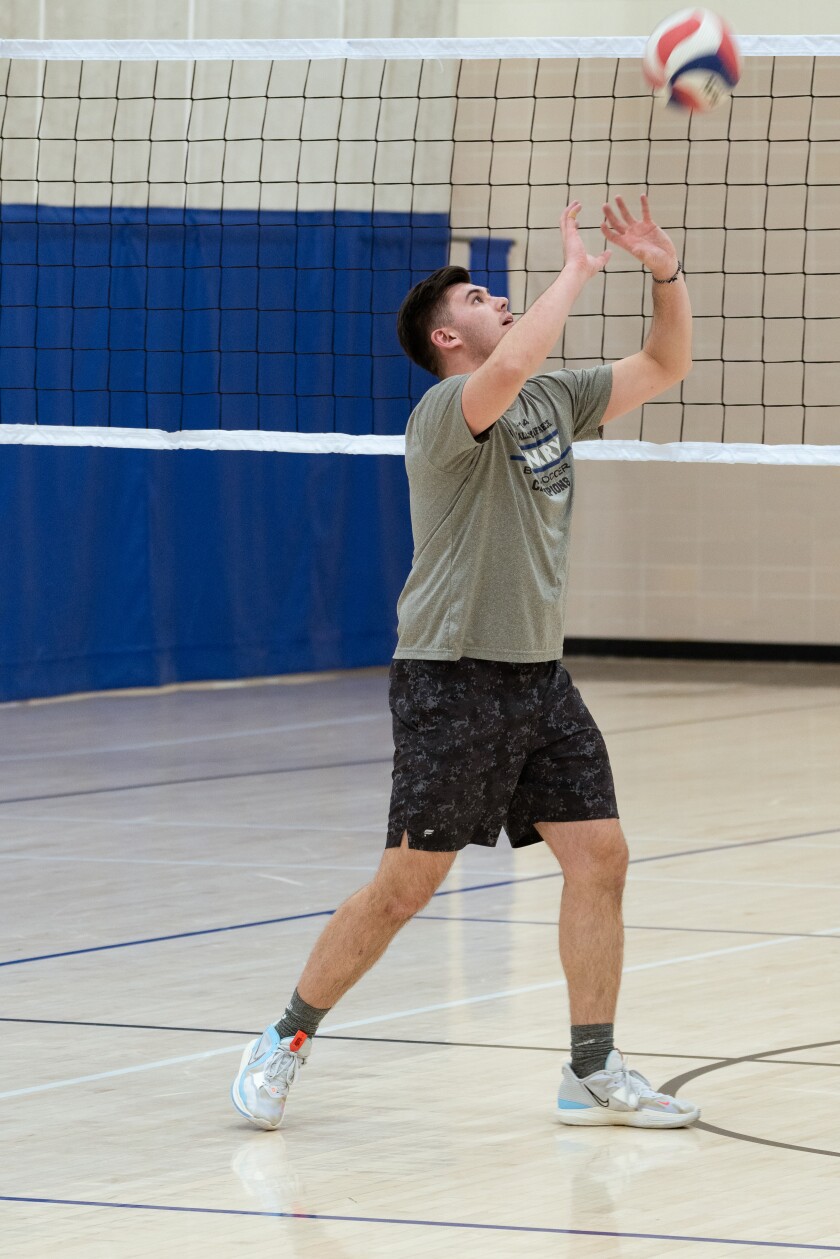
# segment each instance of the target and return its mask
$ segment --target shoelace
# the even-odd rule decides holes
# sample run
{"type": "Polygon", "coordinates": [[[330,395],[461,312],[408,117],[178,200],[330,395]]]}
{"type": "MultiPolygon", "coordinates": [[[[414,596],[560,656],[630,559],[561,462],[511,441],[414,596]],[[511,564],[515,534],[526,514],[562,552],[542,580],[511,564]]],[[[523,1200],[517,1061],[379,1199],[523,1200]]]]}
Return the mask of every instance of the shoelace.
{"type": "Polygon", "coordinates": [[[603,1072],[605,1083],[608,1079],[611,1086],[610,1090],[618,1099],[634,1109],[638,1109],[639,1102],[643,1100],[667,1100],[664,1095],[653,1089],[649,1082],[639,1071],[629,1069],[622,1058],[622,1066],[617,1071],[603,1072]],[[612,1087],[617,1079],[618,1087],[612,1087]]]}
{"type": "Polygon", "coordinates": [[[264,1072],[264,1081],[267,1085],[279,1078],[290,1087],[304,1062],[299,1055],[284,1049],[279,1049],[273,1056],[266,1065],[264,1072]]]}
{"type": "Polygon", "coordinates": [[[617,1071],[606,1073],[611,1083],[618,1080],[618,1087],[611,1087],[610,1092],[627,1105],[637,1109],[641,1096],[641,1089],[647,1082],[636,1073],[630,1071],[622,1058],[622,1067],[617,1071]]]}
{"type": "Polygon", "coordinates": [[[633,1078],[636,1083],[635,1087],[640,1098],[649,1099],[653,1099],[659,1101],[671,1101],[666,1095],[657,1091],[651,1086],[649,1081],[637,1071],[625,1069],[627,1075],[633,1078]]]}

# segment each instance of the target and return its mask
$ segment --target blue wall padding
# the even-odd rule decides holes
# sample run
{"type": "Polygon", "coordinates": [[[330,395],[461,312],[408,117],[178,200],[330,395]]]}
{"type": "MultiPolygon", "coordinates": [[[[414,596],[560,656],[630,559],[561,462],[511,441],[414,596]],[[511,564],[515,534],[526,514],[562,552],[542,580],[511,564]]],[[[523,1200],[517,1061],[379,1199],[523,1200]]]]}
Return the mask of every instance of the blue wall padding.
{"type": "Polygon", "coordinates": [[[411,544],[405,464],[399,457],[138,451],[8,446],[0,448],[0,501],[3,505],[4,542],[0,564],[0,700],[10,700],[86,690],[385,664],[395,644],[396,601],[410,564],[411,544]]]}
{"type": "MultiPolygon", "coordinates": [[[[395,605],[412,555],[404,462],[392,456],[319,456],[4,447],[0,449],[0,501],[4,532],[0,594],[0,700],[96,689],[380,664],[389,660],[395,641],[395,605]]],[[[394,313],[411,284],[449,260],[450,234],[447,216],[324,212],[268,212],[37,206],[0,204],[0,422],[183,429],[234,428],[396,434],[433,378],[407,362],[396,341],[394,313]]],[[[509,240],[483,239],[470,245],[475,280],[506,293],[509,240]]]]}
{"type": "MultiPolygon", "coordinates": [[[[223,427],[394,434],[403,431],[408,410],[433,380],[403,356],[395,334],[395,313],[410,285],[449,260],[450,234],[446,215],[348,212],[229,211],[8,205],[0,205],[0,422],[156,427],[169,430],[223,427]]],[[[504,265],[498,242],[490,243],[492,266],[504,265]]]]}
{"type": "Polygon", "coordinates": [[[514,242],[509,239],[501,238],[481,237],[470,240],[470,251],[469,270],[473,282],[487,287],[491,294],[505,297],[508,293],[508,279],[509,255],[514,242]]]}

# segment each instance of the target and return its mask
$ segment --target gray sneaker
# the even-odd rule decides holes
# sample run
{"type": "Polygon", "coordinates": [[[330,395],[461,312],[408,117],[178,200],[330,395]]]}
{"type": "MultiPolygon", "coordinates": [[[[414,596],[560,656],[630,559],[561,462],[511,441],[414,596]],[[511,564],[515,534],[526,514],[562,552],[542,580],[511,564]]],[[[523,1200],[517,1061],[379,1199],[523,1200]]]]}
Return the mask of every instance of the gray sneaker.
{"type": "Polygon", "coordinates": [[[263,1034],[248,1045],[243,1054],[238,1073],[231,1087],[231,1098],[237,1111],[260,1128],[271,1130],[278,1128],[282,1121],[289,1089],[309,1056],[312,1040],[300,1030],[294,1036],[281,1039],[275,1027],[270,1025],[263,1034]]]}
{"type": "Polygon", "coordinates": [[[565,1065],[558,1094],[556,1118],[564,1124],[586,1126],[615,1125],[656,1128],[670,1128],[687,1126],[699,1119],[700,1109],[693,1103],[655,1091],[643,1075],[628,1068],[620,1052],[614,1049],[607,1058],[604,1069],[581,1079],[576,1076],[569,1063],[565,1065]]]}

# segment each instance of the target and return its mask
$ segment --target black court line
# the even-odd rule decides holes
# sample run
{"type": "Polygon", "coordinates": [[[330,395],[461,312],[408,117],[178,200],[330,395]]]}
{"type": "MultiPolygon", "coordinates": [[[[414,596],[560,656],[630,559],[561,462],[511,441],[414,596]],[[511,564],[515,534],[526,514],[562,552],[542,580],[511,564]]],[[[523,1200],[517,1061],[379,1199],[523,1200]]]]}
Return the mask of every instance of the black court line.
{"type": "MultiPolygon", "coordinates": [[[[11,804],[60,799],[64,799],[188,784],[221,781],[243,778],[378,764],[392,764],[393,755],[387,757],[322,764],[295,766],[282,766],[271,769],[250,771],[237,771],[224,774],[197,776],[151,783],[126,784],[114,786],[3,799],[0,799],[0,806],[11,804]]],[[[610,737],[649,732],[664,729],[782,714],[795,711],[831,710],[839,705],[809,705],[799,708],[773,709],[752,713],[729,714],[718,717],[708,717],[603,731],[605,737],[610,737]]]]}
{"type": "Polygon", "coordinates": [[[836,703],[826,704],[793,706],[789,708],[777,708],[698,718],[616,729],[603,731],[604,737],[610,737],[705,724],[711,724],[739,720],[747,720],[768,715],[784,715],[788,713],[795,713],[819,711],[830,711],[840,706],[836,703]]]}
{"type": "Polygon", "coordinates": [[[244,1217],[417,1227],[456,1229],[484,1232],[672,1241],[703,1244],[722,1244],[838,1253],[840,1246],[740,1238],[727,1238],[649,1233],[557,1228],[545,1226],[512,1225],[454,1221],[363,1216],[200,1207],[7,1195],[0,1195],[0,1201],[26,1204],[95,1207],[123,1210],[150,1211],[232,1217],[244,1217]]]}
{"type": "MultiPolygon", "coordinates": [[[[353,1035],[318,1031],[318,1041],[331,1040],[372,1043],[418,1045],[422,1046],[544,1052],[555,1054],[567,1054],[571,1050],[566,1046],[517,1045],[492,1042],[467,1042],[422,1038],[390,1037],[353,1035]]],[[[30,1024],[98,1028],[121,1030],[149,1030],[251,1037],[261,1036],[263,1029],[227,1029],[134,1023],[0,1016],[0,1023],[30,1024]]],[[[631,1056],[710,1062],[720,1062],[720,1058],[703,1055],[637,1052],[631,1056]]]]}
{"type": "Polygon", "coordinates": [[[12,804],[92,796],[181,785],[186,785],[320,770],[325,770],[349,767],[392,763],[393,757],[375,758],[314,765],[285,766],[262,770],[240,771],[223,774],[197,776],[147,783],[128,784],[12,798],[0,799],[0,806],[12,804]]]}
{"type": "MultiPolygon", "coordinates": [[[[164,1025],[102,1021],[0,1016],[0,1023],[6,1023],[125,1030],[148,1030],[198,1034],[224,1035],[253,1038],[260,1035],[262,1030],[196,1027],[181,1025],[164,1025]]],[[[569,1054],[571,1049],[567,1046],[520,1045],[497,1042],[468,1042],[419,1038],[352,1035],[319,1031],[318,1041],[331,1040],[381,1044],[399,1044],[438,1047],[540,1052],[555,1054],[569,1054]]],[[[626,1050],[627,1056],[635,1058],[662,1058],[670,1060],[687,1060],[713,1063],[723,1066],[736,1062],[750,1061],[760,1065],[799,1065],[832,1068],[840,1068],[840,1063],[761,1057],[731,1059],[706,1055],[626,1050]]]]}
{"type": "Polygon", "coordinates": [[[831,827],[809,832],[791,834],[749,841],[739,841],[732,843],[662,854],[632,858],[629,864],[634,865],[695,855],[701,855],[713,852],[722,852],[738,849],[836,834],[840,833],[840,827],[831,827]]]}
{"type": "MultiPolygon", "coordinates": [[[[628,864],[632,865],[669,860],[685,857],[779,843],[840,833],[840,826],[809,832],[789,834],[761,839],[729,843],[631,858],[628,864]]],[[[449,889],[437,892],[434,897],[454,895],[463,892],[492,889],[509,885],[562,878],[562,871],[558,870],[549,873],[512,879],[501,880],[459,888],[449,889]]]]}
{"type": "MultiPolygon", "coordinates": [[[[736,1065],[761,1061],[778,1062],[778,1055],[797,1053],[811,1049],[837,1046],[840,1041],[833,1040],[766,1051],[755,1055],[732,1058],[699,1067],[672,1078],[662,1085],[660,1091],[675,1095],[683,1085],[705,1074],[736,1065]]],[[[698,1120],[694,1126],[729,1138],[776,1148],[840,1158],[840,1151],[812,1147],[768,1139],[723,1128],[698,1120]]]]}
{"type": "MultiPolygon", "coordinates": [[[[113,943],[0,961],[0,968],[62,958],[174,940],[241,930],[308,918],[331,916],[336,910],[328,909],[308,913],[238,924],[113,943]]],[[[706,847],[631,859],[631,865],[720,851],[771,844],[838,833],[840,828],[835,828],[706,847]]],[[[435,893],[432,899],[501,887],[562,878],[562,871],[502,880],[439,891],[435,893]]]]}

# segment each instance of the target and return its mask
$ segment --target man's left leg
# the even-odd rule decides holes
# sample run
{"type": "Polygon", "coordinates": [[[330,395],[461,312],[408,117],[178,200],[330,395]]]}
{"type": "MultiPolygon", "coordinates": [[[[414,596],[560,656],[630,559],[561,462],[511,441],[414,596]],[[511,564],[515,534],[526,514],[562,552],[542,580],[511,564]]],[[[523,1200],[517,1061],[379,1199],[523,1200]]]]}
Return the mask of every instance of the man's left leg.
{"type": "Polygon", "coordinates": [[[623,962],[623,935],[622,902],[628,859],[627,847],[618,819],[604,819],[571,823],[539,822],[534,827],[560,862],[564,876],[559,931],[560,958],[568,984],[571,1019],[573,1026],[606,1025],[614,1022],[623,962]]]}
{"type": "Polygon", "coordinates": [[[628,1069],[613,1043],[613,1027],[623,963],[622,901],[628,860],[627,846],[618,820],[613,818],[570,823],[542,822],[534,826],[561,864],[564,877],[559,930],[560,957],[568,985],[572,1032],[572,1062],[565,1067],[558,1099],[557,1117],[564,1123],[583,1125],[620,1124],[647,1127],[677,1127],[693,1123],[700,1113],[693,1104],[655,1092],[639,1073],[628,1069]]]}

